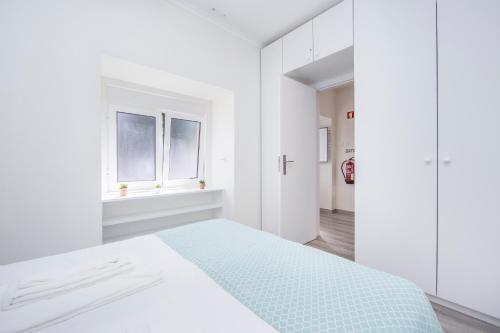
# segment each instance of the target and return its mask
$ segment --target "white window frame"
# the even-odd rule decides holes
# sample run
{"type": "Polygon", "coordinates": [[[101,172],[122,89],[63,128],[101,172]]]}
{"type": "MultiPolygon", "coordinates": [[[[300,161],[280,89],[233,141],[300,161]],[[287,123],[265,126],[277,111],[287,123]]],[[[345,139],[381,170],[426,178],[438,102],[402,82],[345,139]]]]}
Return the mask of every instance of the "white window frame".
{"type": "Polygon", "coordinates": [[[165,135],[164,168],[164,181],[163,186],[169,188],[188,187],[192,187],[196,186],[200,179],[204,179],[205,167],[204,169],[205,153],[205,136],[206,130],[205,126],[206,122],[205,117],[200,115],[168,110],[164,110],[165,118],[165,135]],[[177,119],[200,122],[199,144],[198,165],[198,177],[191,179],[183,179],[171,180],[169,179],[170,153],[170,136],[171,122],[172,118],[177,119]]]}
{"type": "Polygon", "coordinates": [[[126,183],[129,190],[151,189],[157,184],[162,184],[162,160],[163,156],[162,129],[162,112],[115,105],[110,105],[108,109],[107,119],[108,145],[108,149],[107,178],[108,184],[107,188],[108,192],[118,191],[121,183],[126,183]],[[120,112],[135,114],[146,116],[152,116],[156,118],[156,143],[155,180],[151,181],[140,181],[118,182],[117,177],[117,113],[120,112]]]}
{"type": "Polygon", "coordinates": [[[152,190],[158,183],[164,188],[191,188],[197,186],[199,180],[205,179],[205,160],[206,138],[206,116],[196,114],[167,110],[148,110],[134,107],[111,104],[108,108],[106,116],[107,151],[106,162],[107,192],[117,192],[121,183],[126,183],[130,191],[152,190]],[[117,112],[122,112],[147,116],[152,116],[156,118],[156,155],[155,176],[156,180],[152,181],[140,181],[118,182],[117,177],[117,112]],[[191,179],[169,180],[170,132],[172,118],[200,122],[198,166],[198,177],[191,179]],[[165,117],[165,129],[163,129],[163,114],[165,117]]]}

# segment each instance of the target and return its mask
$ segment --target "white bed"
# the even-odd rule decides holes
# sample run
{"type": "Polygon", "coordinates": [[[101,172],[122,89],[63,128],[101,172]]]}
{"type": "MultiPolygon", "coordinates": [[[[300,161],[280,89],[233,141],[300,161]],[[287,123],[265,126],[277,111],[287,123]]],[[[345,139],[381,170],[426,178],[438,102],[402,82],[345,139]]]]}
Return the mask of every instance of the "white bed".
{"type": "MultiPolygon", "coordinates": [[[[151,235],[73,252],[4,266],[0,266],[0,284],[7,284],[42,273],[49,273],[71,267],[87,265],[113,257],[119,256],[163,270],[164,282],[135,294],[73,317],[51,326],[38,330],[38,332],[108,332],[225,332],[276,332],[273,328],[240,303],[196,266],[182,257],[170,248],[155,235],[151,235]]],[[[0,332],[11,332],[0,321],[0,332]]],[[[20,323],[26,322],[23,318],[19,318],[20,323]]]]}

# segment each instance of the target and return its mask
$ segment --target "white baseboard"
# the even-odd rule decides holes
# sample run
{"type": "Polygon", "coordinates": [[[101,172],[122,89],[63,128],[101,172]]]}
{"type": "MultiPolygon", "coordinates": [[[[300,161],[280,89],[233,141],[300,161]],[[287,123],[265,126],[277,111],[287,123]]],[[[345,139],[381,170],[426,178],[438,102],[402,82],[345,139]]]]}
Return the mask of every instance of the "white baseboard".
{"type": "Polygon", "coordinates": [[[430,301],[437,304],[472,317],[490,324],[496,326],[500,327],[500,319],[481,313],[454,303],[440,298],[432,295],[427,295],[430,301]]]}

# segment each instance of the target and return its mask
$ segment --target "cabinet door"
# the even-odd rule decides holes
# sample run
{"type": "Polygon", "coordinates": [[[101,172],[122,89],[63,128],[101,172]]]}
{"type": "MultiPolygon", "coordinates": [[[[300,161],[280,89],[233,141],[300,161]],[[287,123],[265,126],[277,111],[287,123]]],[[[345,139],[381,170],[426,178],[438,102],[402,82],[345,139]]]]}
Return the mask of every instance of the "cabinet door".
{"type": "Polygon", "coordinates": [[[330,55],[353,45],[353,5],[352,0],[344,0],[344,1],[315,18],[313,20],[314,50],[314,61],[330,55]]]}
{"type": "Polygon", "coordinates": [[[355,205],[356,214],[355,233],[355,257],[358,262],[411,280],[426,292],[435,295],[436,276],[437,186],[437,102],[436,63],[436,0],[356,0],[354,4],[355,76],[355,113],[356,170],[355,205]]]}
{"type": "Polygon", "coordinates": [[[286,73],[303,66],[312,62],[313,58],[312,55],[313,47],[312,24],[311,20],[283,37],[283,72],[286,73]]]}
{"type": "Polygon", "coordinates": [[[495,317],[500,318],[500,218],[498,211],[500,200],[500,110],[499,103],[500,81],[500,48],[497,41],[500,34],[500,2],[496,0],[438,0],[438,21],[439,115],[439,179],[438,282],[437,295],[450,301],[495,317]]]}
{"type": "Polygon", "coordinates": [[[262,49],[261,54],[261,82],[262,110],[261,114],[262,156],[262,230],[278,235],[280,234],[280,204],[279,200],[280,184],[279,162],[280,148],[280,81],[282,74],[282,41],[281,39],[262,49]]]}

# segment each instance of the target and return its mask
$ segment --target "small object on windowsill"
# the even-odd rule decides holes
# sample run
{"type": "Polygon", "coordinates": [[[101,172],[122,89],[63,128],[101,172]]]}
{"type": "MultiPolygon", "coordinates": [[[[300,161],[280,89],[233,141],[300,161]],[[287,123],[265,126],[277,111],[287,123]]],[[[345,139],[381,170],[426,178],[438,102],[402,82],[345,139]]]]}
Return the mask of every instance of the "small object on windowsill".
{"type": "Polygon", "coordinates": [[[156,194],[160,194],[161,192],[161,186],[160,184],[156,184],[155,187],[155,192],[156,194]]]}
{"type": "Polygon", "coordinates": [[[199,180],[199,185],[201,190],[204,190],[206,186],[205,180],[201,180],[203,179],[199,180]]]}
{"type": "Polygon", "coordinates": [[[126,184],[120,184],[120,196],[123,197],[127,196],[128,192],[128,185],[126,184]]]}

